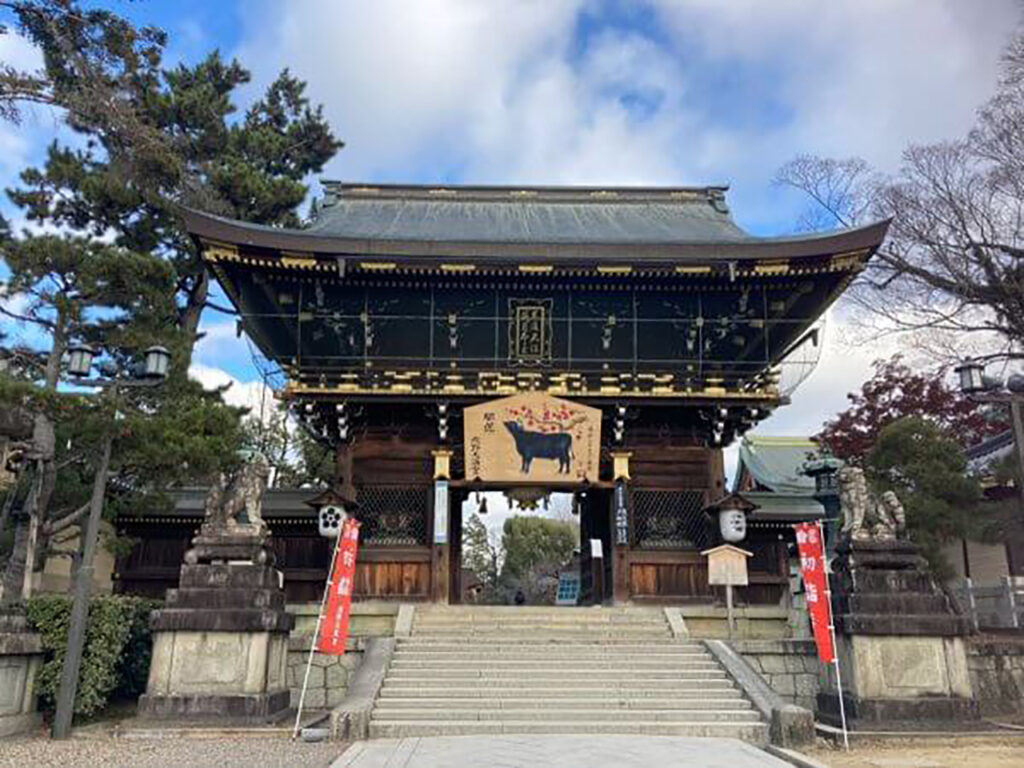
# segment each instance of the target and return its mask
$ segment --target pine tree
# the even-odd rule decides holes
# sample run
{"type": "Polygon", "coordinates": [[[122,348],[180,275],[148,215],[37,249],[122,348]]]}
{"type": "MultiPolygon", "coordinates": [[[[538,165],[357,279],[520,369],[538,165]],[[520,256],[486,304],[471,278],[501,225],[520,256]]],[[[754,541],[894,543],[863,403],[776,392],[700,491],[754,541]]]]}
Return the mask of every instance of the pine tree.
{"type": "Polygon", "coordinates": [[[86,139],[84,150],[53,144],[42,167],[24,171],[20,188],[9,193],[31,221],[69,229],[81,234],[114,238],[114,243],[132,251],[159,254],[174,268],[178,328],[184,333],[185,370],[198,337],[201,314],[209,305],[210,283],[195,244],[180,224],[182,205],[265,225],[298,225],[297,209],[307,195],[306,178],[322,169],[343,144],[334,137],[319,107],[312,107],[304,94],[305,84],[284,70],[238,120],[232,97],[251,75],[238,61],[225,62],[216,51],[194,66],[161,67],[165,33],[151,28],[137,29],[113,12],[84,10],[72,0],[35,0],[0,4],[14,13],[20,31],[43,50],[46,67],[40,74],[0,70],[0,115],[16,116],[19,101],[41,101],[65,108],[69,125],[86,139]]]}
{"type": "MultiPolygon", "coordinates": [[[[210,282],[194,243],[179,223],[182,205],[265,224],[296,225],[308,175],[319,171],[342,145],[331,134],[320,109],[309,106],[302,83],[285,70],[239,120],[231,97],[251,76],[237,61],[225,62],[216,51],[196,65],[162,69],[164,33],[152,28],[139,29],[112,12],[84,9],[72,0],[27,0],[0,3],[13,17],[18,30],[43,51],[45,66],[33,74],[0,67],[0,117],[17,120],[20,103],[44,103],[63,108],[67,124],[85,140],[75,149],[54,142],[42,167],[24,170],[20,188],[8,192],[29,221],[66,234],[11,237],[4,226],[4,254],[12,273],[2,287],[5,296],[28,309],[1,308],[9,317],[36,329],[45,344],[8,346],[7,357],[16,360],[24,381],[0,388],[6,407],[31,407],[38,426],[33,452],[33,490],[26,503],[42,535],[77,521],[84,513],[96,438],[116,410],[120,412],[108,511],[120,504],[157,505],[154,494],[172,482],[196,481],[232,462],[241,439],[238,409],[225,408],[218,393],[207,393],[186,377],[203,311],[209,304],[210,282]],[[63,355],[70,342],[99,344],[123,364],[153,342],[172,348],[172,377],[163,387],[123,393],[115,405],[102,397],[65,396],[57,391],[63,355]]],[[[9,558],[9,564],[34,556],[32,548],[9,558]]]]}
{"type": "Polygon", "coordinates": [[[981,532],[983,519],[979,505],[981,494],[977,478],[967,474],[967,465],[962,449],[955,440],[944,434],[938,426],[920,418],[904,418],[883,428],[867,459],[867,471],[878,491],[894,490],[904,505],[908,530],[912,539],[920,545],[934,572],[943,579],[951,573],[941,551],[943,545],[952,539],[970,536],[981,532]]]}

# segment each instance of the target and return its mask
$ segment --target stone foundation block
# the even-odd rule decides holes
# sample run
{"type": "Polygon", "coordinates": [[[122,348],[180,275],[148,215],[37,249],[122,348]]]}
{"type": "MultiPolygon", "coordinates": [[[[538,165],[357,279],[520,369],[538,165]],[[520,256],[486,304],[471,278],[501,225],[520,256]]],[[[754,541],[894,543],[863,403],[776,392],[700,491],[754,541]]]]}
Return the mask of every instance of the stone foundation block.
{"type": "Polygon", "coordinates": [[[43,659],[42,641],[39,634],[29,630],[23,615],[11,612],[0,615],[0,737],[31,731],[40,725],[41,715],[36,712],[36,678],[43,659]]]}

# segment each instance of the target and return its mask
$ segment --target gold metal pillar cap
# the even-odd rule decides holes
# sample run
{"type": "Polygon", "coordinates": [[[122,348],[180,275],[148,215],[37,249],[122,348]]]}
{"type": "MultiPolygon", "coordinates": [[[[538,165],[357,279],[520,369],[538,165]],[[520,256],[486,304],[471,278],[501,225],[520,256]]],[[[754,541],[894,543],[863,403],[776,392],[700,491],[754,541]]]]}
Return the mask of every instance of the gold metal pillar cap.
{"type": "Polygon", "coordinates": [[[633,454],[631,451],[612,451],[610,454],[613,460],[613,480],[631,480],[630,476],[629,461],[633,454]]]}
{"type": "Polygon", "coordinates": [[[434,480],[445,479],[450,479],[451,472],[450,467],[450,461],[453,454],[453,450],[446,448],[443,448],[430,451],[434,458],[434,480]]]}

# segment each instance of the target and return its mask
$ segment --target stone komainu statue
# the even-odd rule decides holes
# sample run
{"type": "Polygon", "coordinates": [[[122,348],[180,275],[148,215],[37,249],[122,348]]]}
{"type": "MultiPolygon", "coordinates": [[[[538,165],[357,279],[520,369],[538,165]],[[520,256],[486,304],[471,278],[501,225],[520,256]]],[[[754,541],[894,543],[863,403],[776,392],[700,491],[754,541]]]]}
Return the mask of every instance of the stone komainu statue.
{"type": "Polygon", "coordinates": [[[229,479],[222,472],[210,489],[205,500],[205,518],[203,528],[207,535],[220,533],[235,534],[266,534],[266,525],[261,514],[262,500],[270,473],[269,463],[261,454],[255,453],[246,459],[240,470],[229,479]]]}
{"type": "Polygon", "coordinates": [[[906,526],[905,513],[902,505],[895,493],[891,491],[887,491],[877,498],[869,492],[863,469],[847,465],[838,474],[841,505],[844,523],[842,531],[854,541],[894,541],[903,537],[906,526]]]}

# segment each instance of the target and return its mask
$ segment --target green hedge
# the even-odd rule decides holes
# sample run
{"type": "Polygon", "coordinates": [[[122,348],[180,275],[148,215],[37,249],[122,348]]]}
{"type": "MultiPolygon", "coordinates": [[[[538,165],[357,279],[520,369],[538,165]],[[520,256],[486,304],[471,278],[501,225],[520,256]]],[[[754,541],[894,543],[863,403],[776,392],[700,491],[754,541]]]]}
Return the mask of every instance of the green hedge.
{"type": "MultiPolygon", "coordinates": [[[[144,691],[151,657],[151,640],[148,622],[151,611],[160,605],[159,601],[127,596],[102,596],[91,599],[82,661],[74,710],[76,715],[88,717],[100,712],[112,698],[135,698],[144,691]]],[[[54,708],[66,647],[72,601],[67,595],[40,595],[29,600],[25,606],[29,622],[41,635],[47,658],[37,678],[40,707],[51,712],[54,708]]]]}

